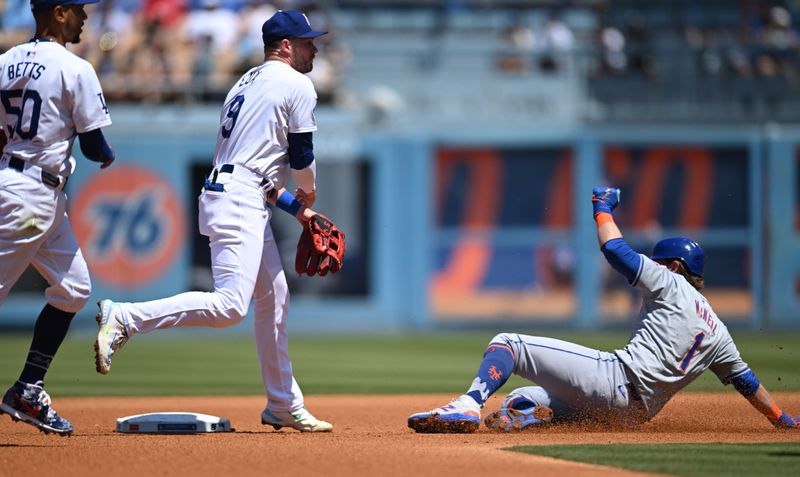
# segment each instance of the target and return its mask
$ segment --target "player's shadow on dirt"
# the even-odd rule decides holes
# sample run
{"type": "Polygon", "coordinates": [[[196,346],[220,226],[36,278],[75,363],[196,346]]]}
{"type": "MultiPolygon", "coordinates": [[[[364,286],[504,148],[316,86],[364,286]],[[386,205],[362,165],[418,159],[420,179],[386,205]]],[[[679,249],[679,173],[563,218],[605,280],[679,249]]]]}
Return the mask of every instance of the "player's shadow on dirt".
{"type": "Polygon", "coordinates": [[[20,444],[16,444],[12,443],[10,444],[0,443],[0,448],[12,447],[17,448],[17,447],[22,448],[41,448],[50,447],[52,446],[40,445],[20,444]]]}
{"type": "MultiPolygon", "coordinates": [[[[284,430],[274,430],[270,429],[268,430],[264,430],[256,431],[236,431],[235,434],[246,434],[261,435],[265,434],[270,435],[299,435],[304,434],[290,429],[284,430]]],[[[326,434],[324,433],[317,433],[320,434],[326,434]]]]}
{"type": "Polygon", "coordinates": [[[766,454],[770,456],[781,457],[800,457],[800,452],[780,451],[778,452],[770,452],[766,454]]]}

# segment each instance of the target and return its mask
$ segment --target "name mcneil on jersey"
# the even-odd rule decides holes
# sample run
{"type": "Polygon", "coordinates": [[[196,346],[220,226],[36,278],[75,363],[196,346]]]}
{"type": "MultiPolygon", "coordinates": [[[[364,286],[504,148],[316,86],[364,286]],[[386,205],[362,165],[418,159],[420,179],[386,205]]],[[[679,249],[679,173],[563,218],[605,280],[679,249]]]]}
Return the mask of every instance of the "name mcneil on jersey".
{"type": "Polygon", "coordinates": [[[704,301],[699,300],[695,300],[696,310],[698,317],[706,323],[711,331],[712,335],[716,335],[718,324],[714,319],[712,314],[709,309],[708,303],[704,301]]]}
{"type": "Polygon", "coordinates": [[[25,61],[12,64],[7,67],[7,76],[10,81],[22,77],[27,76],[34,80],[39,79],[46,68],[46,65],[35,62],[25,61]]]}

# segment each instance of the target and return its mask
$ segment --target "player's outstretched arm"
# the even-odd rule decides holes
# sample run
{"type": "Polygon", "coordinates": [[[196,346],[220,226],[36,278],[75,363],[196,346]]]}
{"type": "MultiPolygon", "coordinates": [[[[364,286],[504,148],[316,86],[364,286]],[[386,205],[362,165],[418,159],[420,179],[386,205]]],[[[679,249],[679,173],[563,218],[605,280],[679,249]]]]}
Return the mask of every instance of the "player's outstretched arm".
{"type": "Polygon", "coordinates": [[[641,257],[625,242],[619,229],[614,221],[612,213],[619,203],[620,195],[620,189],[609,187],[595,187],[593,191],[592,198],[594,217],[597,227],[598,242],[605,257],[611,266],[626,277],[629,283],[634,283],[641,264],[641,257]]]}
{"type": "Polygon", "coordinates": [[[758,380],[752,370],[748,369],[746,372],[732,379],[731,382],[739,393],[741,393],[748,401],[755,408],[766,417],[776,428],[791,429],[800,429],[800,418],[793,417],[780,409],[765,387],[758,380]]]}

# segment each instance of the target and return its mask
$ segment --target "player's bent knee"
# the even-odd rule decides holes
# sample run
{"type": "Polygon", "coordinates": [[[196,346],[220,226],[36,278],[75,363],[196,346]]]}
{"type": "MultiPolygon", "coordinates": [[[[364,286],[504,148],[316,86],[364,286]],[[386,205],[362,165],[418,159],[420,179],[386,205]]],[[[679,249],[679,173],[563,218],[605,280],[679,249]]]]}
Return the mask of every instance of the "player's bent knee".
{"type": "Polygon", "coordinates": [[[82,309],[87,303],[89,301],[92,289],[91,281],[88,280],[88,274],[87,276],[87,280],[74,288],[74,295],[76,303],[79,305],[79,309],[82,309]]]}
{"type": "Polygon", "coordinates": [[[232,326],[241,322],[247,316],[249,304],[237,299],[233,296],[229,294],[217,292],[218,302],[218,306],[215,320],[211,327],[222,328],[232,326]]]}
{"type": "Polygon", "coordinates": [[[502,333],[498,334],[490,340],[490,343],[503,343],[510,344],[512,341],[512,337],[513,335],[509,333],[502,333]]]}
{"type": "Polygon", "coordinates": [[[503,401],[502,407],[522,410],[537,406],[551,406],[551,398],[545,389],[539,386],[528,386],[513,390],[503,401]]]}
{"type": "Polygon", "coordinates": [[[234,306],[226,309],[224,315],[226,319],[220,322],[220,327],[232,326],[239,323],[246,317],[248,310],[246,307],[238,307],[234,306]]]}
{"type": "Polygon", "coordinates": [[[247,310],[242,310],[234,308],[226,308],[219,310],[212,322],[205,325],[214,328],[224,328],[233,326],[241,322],[247,316],[247,310]]]}
{"type": "Polygon", "coordinates": [[[54,307],[65,312],[76,313],[83,309],[89,300],[91,293],[91,283],[88,279],[80,282],[70,283],[63,283],[58,286],[49,287],[45,293],[46,301],[54,307]]]}

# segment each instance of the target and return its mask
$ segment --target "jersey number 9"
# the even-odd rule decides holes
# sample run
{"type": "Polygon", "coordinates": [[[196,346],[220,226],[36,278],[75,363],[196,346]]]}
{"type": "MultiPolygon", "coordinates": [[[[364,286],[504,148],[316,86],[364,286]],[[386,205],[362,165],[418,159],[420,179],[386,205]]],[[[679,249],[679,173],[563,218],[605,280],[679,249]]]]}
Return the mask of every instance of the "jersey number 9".
{"type": "Polygon", "coordinates": [[[220,131],[223,138],[229,138],[238,118],[241,107],[245,99],[243,95],[237,95],[230,104],[227,113],[227,118],[224,120],[220,131]],[[226,124],[230,125],[226,129],[226,124]]]}

